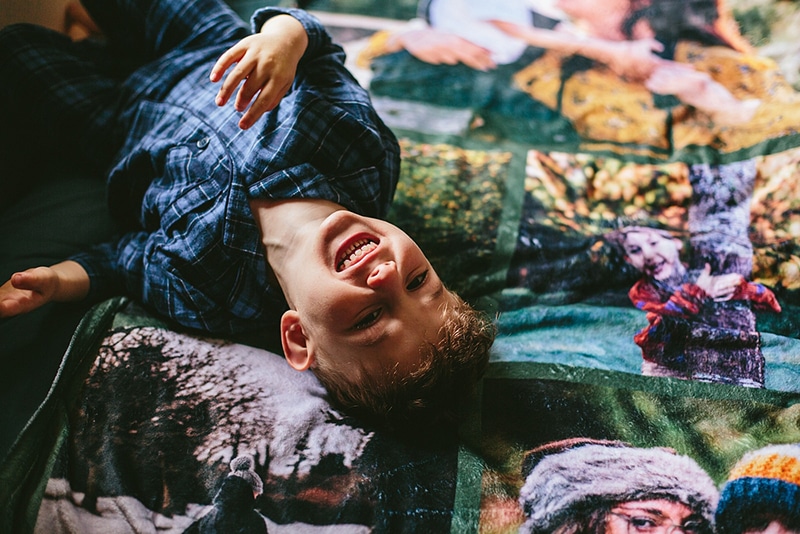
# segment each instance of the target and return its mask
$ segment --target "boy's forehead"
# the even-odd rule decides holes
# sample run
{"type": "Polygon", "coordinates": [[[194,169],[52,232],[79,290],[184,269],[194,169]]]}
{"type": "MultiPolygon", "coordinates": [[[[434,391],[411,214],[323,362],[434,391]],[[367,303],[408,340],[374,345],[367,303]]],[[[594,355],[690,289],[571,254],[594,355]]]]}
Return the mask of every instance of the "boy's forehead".
{"type": "Polygon", "coordinates": [[[645,237],[652,237],[654,236],[660,239],[669,240],[674,239],[674,236],[668,234],[663,231],[657,229],[645,227],[638,227],[625,230],[624,235],[626,240],[632,236],[640,238],[645,237]]]}
{"type": "Polygon", "coordinates": [[[644,227],[636,227],[632,228],[629,228],[623,231],[626,236],[638,234],[651,234],[655,233],[655,230],[650,228],[644,227]]]}

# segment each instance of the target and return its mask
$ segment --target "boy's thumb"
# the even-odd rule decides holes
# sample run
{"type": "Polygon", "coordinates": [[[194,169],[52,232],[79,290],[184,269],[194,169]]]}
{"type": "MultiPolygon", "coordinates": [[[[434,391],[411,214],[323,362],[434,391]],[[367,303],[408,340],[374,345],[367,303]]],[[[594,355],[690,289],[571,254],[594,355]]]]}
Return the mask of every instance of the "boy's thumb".
{"type": "Polygon", "coordinates": [[[34,291],[38,289],[40,285],[41,278],[36,275],[36,271],[41,268],[36,268],[32,269],[29,269],[25,271],[19,272],[12,275],[11,280],[12,285],[17,289],[30,290],[34,291]]]}

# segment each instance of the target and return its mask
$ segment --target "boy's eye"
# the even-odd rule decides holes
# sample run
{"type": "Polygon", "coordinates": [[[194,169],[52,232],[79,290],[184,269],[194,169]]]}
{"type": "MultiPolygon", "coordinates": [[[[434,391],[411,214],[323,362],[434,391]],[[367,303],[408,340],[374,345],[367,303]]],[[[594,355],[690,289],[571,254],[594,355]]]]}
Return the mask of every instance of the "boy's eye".
{"type": "Polygon", "coordinates": [[[428,274],[428,270],[425,270],[424,272],[414,277],[406,287],[407,291],[413,291],[417,289],[422,286],[425,282],[427,278],[428,274]]]}
{"type": "Polygon", "coordinates": [[[382,313],[382,309],[378,308],[368,314],[357,322],[353,327],[354,330],[361,330],[367,328],[376,322],[382,313]]]}
{"type": "Polygon", "coordinates": [[[643,516],[631,516],[629,520],[630,525],[639,532],[649,532],[653,529],[658,526],[658,522],[649,517],[643,516]]]}

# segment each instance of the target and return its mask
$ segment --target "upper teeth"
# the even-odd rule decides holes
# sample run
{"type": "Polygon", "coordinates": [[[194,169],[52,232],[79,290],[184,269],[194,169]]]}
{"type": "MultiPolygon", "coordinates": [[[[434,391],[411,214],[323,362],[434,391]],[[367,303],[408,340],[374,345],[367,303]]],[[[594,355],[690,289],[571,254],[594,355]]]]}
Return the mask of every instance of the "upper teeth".
{"type": "Polygon", "coordinates": [[[377,244],[371,240],[366,238],[357,241],[350,245],[345,251],[342,258],[337,265],[337,270],[341,271],[356,261],[362,256],[370,252],[376,248],[377,244]]]}

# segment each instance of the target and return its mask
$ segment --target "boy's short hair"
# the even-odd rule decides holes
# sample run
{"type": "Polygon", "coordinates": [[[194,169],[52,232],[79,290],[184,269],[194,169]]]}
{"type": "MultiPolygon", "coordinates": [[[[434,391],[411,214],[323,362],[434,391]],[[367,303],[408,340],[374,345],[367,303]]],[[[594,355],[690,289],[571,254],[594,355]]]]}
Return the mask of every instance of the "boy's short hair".
{"type": "Polygon", "coordinates": [[[370,424],[401,434],[412,430],[451,429],[458,423],[459,405],[474,389],[488,367],[489,351],[496,334],[495,325],[485,314],[476,310],[451,291],[452,299],[444,311],[445,320],[440,330],[441,341],[420,348],[423,358],[421,365],[408,376],[400,376],[394,368],[381,376],[341,369],[328,358],[319,358],[312,371],[328,392],[334,405],[370,424]]]}

